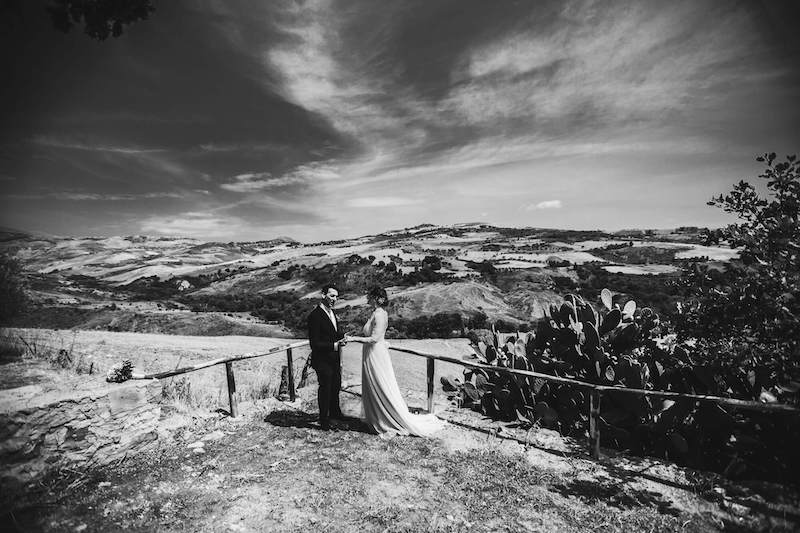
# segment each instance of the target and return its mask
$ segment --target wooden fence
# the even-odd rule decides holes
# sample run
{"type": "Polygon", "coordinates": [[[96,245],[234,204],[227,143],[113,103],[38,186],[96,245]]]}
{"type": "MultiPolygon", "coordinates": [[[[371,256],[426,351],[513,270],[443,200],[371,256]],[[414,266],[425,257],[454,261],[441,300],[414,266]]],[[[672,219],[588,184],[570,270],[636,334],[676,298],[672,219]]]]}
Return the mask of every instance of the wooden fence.
{"type": "MultiPolygon", "coordinates": [[[[527,377],[532,377],[586,389],[590,391],[589,414],[589,454],[594,458],[600,458],[600,437],[599,418],[601,398],[604,391],[610,391],[647,396],[676,399],[688,399],[700,402],[709,402],[744,409],[765,412],[778,412],[800,414],[800,409],[786,405],[774,403],[765,403],[713,396],[600,385],[567,378],[523,370],[484,364],[467,360],[427,353],[411,349],[391,346],[390,350],[427,358],[427,411],[434,413],[435,362],[440,361],[483,370],[527,377]]],[[[240,355],[217,359],[191,366],[140,376],[140,379],[159,379],[178,375],[218,365],[224,364],[226,369],[230,414],[234,417],[238,416],[235,381],[233,362],[271,355],[285,350],[287,361],[287,377],[290,400],[294,401],[296,397],[293,369],[293,349],[309,346],[309,341],[300,341],[295,343],[274,347],[262,353],[240,355]]]]}
{"type": "Polygon", "coordinates": [[[216,359],[191,366],[184,367],[162,372],[147,374],[138,377],[141,379],[161,379],[175,376],[223,364],[225,364],[230,411],[230,415],[234,417],[238,416],[238,409],[236,395],[235,377],[233,367],[234,362],[266,356],[285,351],[287,360],[289,390],[290,400],[294,401],[296,397],[293,372],[293,349],[309,346],[309,341],[300,341],[292,344],[274,347],[262,353],[245,354],[216,359]]]}

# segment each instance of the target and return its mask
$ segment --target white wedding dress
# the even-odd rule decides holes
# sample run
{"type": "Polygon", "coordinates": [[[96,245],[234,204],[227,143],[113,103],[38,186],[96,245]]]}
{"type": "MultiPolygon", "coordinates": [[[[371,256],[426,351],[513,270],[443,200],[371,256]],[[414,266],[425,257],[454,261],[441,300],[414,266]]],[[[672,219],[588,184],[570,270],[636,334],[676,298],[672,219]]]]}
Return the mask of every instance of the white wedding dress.
{"type": "Polygon", "coordinates": [[[410,413],[398,386],[391,361],[387,343],[384,337],[388,324],[388,317],[386,311],[378,307],[363,328],[365,336],[362,357],[362,401],[366,421],[381,437],[389,437],[396,434],[404,435],[429,436],[444,426],[445,422],[432,414],[422,414],[418,415],[410,413]]]}

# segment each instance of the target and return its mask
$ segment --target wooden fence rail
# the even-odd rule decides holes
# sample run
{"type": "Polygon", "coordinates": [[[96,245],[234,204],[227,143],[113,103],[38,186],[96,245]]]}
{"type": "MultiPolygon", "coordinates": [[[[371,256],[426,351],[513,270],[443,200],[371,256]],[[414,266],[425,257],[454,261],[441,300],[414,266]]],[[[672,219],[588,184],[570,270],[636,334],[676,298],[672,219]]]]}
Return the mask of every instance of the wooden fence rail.
{"type": "MultiPolygon", "coordinates": [[[[600,385],[542,373],[484,364],[478,362],[422,352],[414,349],[390,346],[390,350],[422,357],[427,359],[427,408],[429,413],[434,413],[435,362],[440,361],[483,370],[527,377],[532,377],[582,388],[589,389],[589,453],[594,458],[599,458],[600,450],[600,405],[602,392],[608,391],[657,397],[694,400],[700,402],[709,402],[744,409],[766,412],[780,412],[800,415],[800,409],[783,404],[765,403],[713,396],[600,385]]],[[[138,376],[138,379],[160,379],[192,372],[213,366],[224,364],[226,371],[228,394],[231,416],[236,417],[238,413],[235,379],[232,363],[265,356],[285,351],[287,360],[287,380],[290,400],[295,402],[296,396],[293,366],[293,349],[309,346],[309,341],[301,341],[294,343],[274,347],[262,353],[246,354],[221,358],[186,367],[138,376]]]]}
{"type": "Polygon", "coordinates": [[[238,417],[238,403],[236,393],[235,375],[233,369],[233,363],[239,361],[261,357],[285,351],[287,358],[287,377],[290,400],[295,402],[296,396],[294,381],[292,349],[309,346],[309,341],[301,341],[291,344],[273,347],[262,353],[250,353],[216,359],[194,365],[166,371],[137,376],[137,379],[160,379],[188,373],[218,365],[225,364],[229,404],[229,412],[232,417],[238,417]]]}

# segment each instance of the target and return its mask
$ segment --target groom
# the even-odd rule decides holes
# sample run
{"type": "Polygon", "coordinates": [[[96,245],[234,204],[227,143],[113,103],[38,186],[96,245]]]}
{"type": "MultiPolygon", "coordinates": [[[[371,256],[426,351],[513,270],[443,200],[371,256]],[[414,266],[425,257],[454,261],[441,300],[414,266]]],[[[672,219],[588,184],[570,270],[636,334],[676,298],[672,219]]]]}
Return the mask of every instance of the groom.
{"type": "Polygon", "coordinates": [[[327,284],[322,289],[322,298],[320,302],[309,315],[307,320],[308,328],[308,336],[311,348],[311,365],[318,377],[319,385],[318,391],[319,421],[322,429],[326,430],[330,429],[331,419],[342,419],[343,415],[339,405],[339,391],[341,387],[341,361],[339,348],[346,343],[342,340],[345,334],[340,328],[333,307],[338,298],[338,290],[331,284],[327,284]]]}

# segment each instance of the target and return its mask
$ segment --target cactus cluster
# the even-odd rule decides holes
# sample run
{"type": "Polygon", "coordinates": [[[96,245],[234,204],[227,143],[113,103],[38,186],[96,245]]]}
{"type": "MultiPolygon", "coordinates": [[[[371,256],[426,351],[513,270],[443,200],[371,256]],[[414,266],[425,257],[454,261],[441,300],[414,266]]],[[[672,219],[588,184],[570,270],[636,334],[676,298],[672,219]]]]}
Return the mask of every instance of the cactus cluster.
{"type": "MultiPolygon", "coordinates": [[[[482,337],[471,336],[472,345],[477,361],[493,366],[514,368],[574,379],[599,385],[700,394],[724,395],[742,385],[732,376],[718,375],[710,368],[694,364],[687,346],[677,346],[666,333],[658,315],[649,308],[638,308],[633,300],[615,303],[610,290],[604,289],[595,305],[576,295],[566,295],[561,305],[552,305],[532,333],[501,333],[495,330],[482,337]]],[[[673,401],[620,391],[606,391],[602,394],[599,423],[602,445],[628,449],[637,453],[673,458],[681,463],[723,471],[740,468],[753,454],[742,448],[748,434],[755,435],[765,427],[763,420],[755,430],[755,417],[745,418],[715,404],[685,400],[673,401]]],[[[527,376],[515,376],[501,371],[467,368],[462,378],[442,378],[443,389],[459,403],[496,419],[556,429],[566,435],[583,436],[588,429],[589,391],[576,386],[527,376]]]]}
{"type": "MultiPolygon", "coordinates": [[[[502,334],[493,329],[489,339],[473,339],[472,347],[478,360],[484,363],[570,378],[593,383],[643,388],[649,379],[651,367],[641,361],[640,347],[658,333],[659,317],[650,308],[638,309],[634,301],[629,301],[622,307],[613,303],[611,292],[605,288],[600,295],[605,309],[600,312],[579,296],[568,294],[561,305],[552,304],[545,319],[539,322],[534,333],[502,334]]],[[[587,392],[573,386],[539,379],[477,369],[465,371],[464,383],[448,379],[445,389],[461,390],[461,403],[480,410],[489,416],[507,420],[517,419],[559,429],[568,434],[585,426],[587,392]]],[[[636,414],[646,410],[641,398],[623,404],[636,414]]]]}

